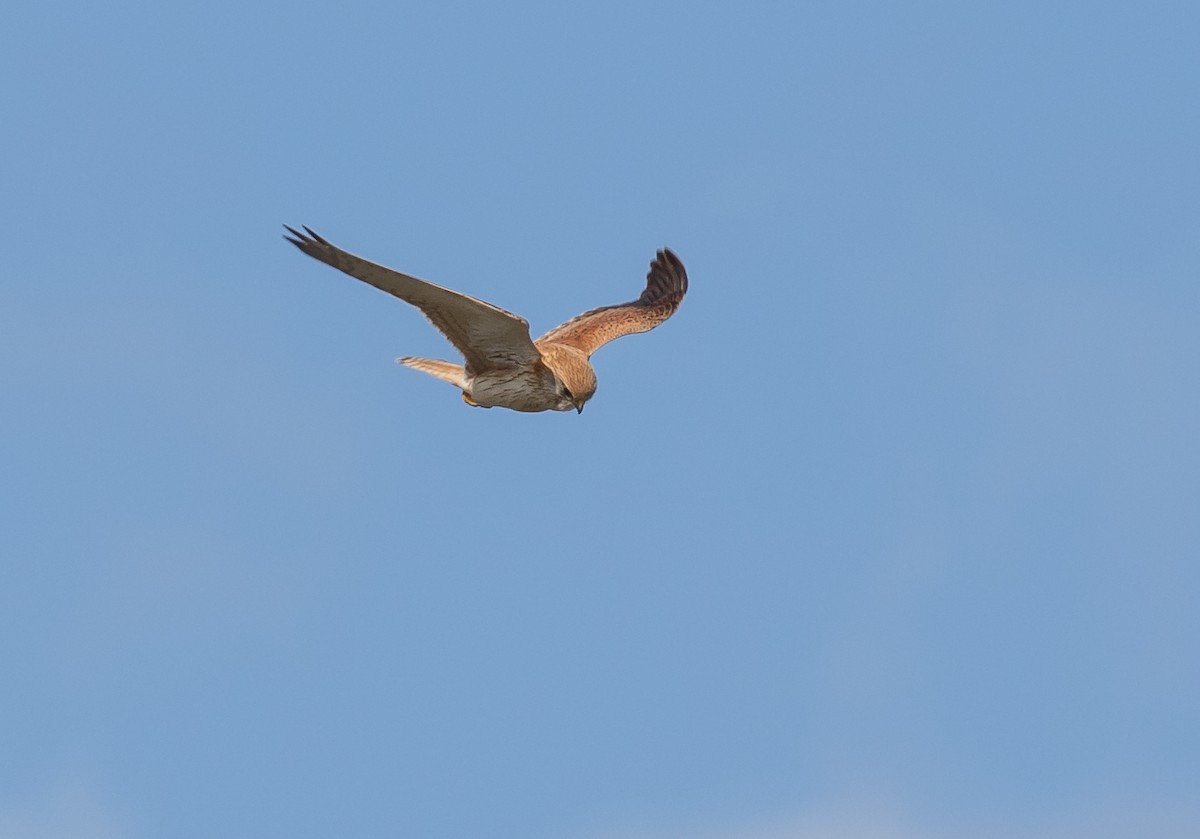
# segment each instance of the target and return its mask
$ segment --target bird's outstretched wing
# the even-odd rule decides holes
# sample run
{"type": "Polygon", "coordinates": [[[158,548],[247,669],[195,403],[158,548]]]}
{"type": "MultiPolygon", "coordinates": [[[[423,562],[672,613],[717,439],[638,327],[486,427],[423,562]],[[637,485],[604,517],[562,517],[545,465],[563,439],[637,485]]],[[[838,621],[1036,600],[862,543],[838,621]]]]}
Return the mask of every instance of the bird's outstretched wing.
{"type": "Polygon", "coordinates": [[[676,311],[684,297],[688,287],[686,270],[677,256],[668,249],[661,249],[651,263],[646,286],[639,298],[631,302],[590,310],[557,327],[538,339],[537,343],[556,343],[575,347],[589,356],[606,343],[626,335],[649,331],[666,320],[676,311]]]}
{"type": "Polygon", "coordinates": [[[468,373],[475,374],[483,370],[529,364],[539,360],[540,354],[531,339],[528,322],[519,316],[480,300],[373,263],[338,248],[305,226],[303,233],[285,225],[291,236],[283,237],[308,255],[417,307],[426,317],[464,356],[468,373]]]}

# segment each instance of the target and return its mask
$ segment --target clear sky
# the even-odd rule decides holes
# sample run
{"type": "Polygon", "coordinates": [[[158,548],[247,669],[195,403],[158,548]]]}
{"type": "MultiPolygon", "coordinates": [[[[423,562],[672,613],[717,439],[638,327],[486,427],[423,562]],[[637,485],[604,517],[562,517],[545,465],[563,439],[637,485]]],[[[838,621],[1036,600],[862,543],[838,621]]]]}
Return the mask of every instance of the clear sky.
{"type": "Polygon", "coordinates": [[[501,839],[874,839],[1200,836],[1200,58],[1200,6],[1187,2],[819,3],[18,3],[0,34],[0,838],[41,839],[497,837],[501,839]],[[599,392],[581,416],[471,409],[445,384],[392,363],[396,355],[454,356],[413,308],[303,256],[281,238],[282,224],[306,224],[350,251],[475,295],[528,317],[536,335],[584,309],[635,298],[656,247],[671,246],[688,266],[692,291],[672,321],[598,352],[599,392]]]}

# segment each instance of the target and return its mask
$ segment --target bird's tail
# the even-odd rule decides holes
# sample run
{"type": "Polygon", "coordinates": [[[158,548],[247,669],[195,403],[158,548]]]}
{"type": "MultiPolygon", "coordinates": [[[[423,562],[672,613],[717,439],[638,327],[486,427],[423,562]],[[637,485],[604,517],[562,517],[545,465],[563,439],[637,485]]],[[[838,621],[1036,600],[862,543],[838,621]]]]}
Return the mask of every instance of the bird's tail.
{"type": "Polygon", "coordinates": [[[403,357],[396,359],[398,363],[426,373],[462,389],[466,389],[466,376],[464,366],[446,361],[413,357],[403,357]]]}

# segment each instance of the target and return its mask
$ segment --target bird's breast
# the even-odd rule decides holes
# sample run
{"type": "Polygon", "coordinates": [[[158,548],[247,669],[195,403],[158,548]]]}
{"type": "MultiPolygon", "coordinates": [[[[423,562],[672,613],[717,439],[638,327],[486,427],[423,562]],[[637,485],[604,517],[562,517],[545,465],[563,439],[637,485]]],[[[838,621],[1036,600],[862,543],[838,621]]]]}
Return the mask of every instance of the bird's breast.
{"type": "Polygon", "coordinates": [[[532,367],[517,367],[507,369],[491,370],[475,375],[468,380],[466,389],[473,401],[484,407],[503,407],[518,411],[531,412],[554,410],[559,402],[553,374],[544,368],[532,367]]]}

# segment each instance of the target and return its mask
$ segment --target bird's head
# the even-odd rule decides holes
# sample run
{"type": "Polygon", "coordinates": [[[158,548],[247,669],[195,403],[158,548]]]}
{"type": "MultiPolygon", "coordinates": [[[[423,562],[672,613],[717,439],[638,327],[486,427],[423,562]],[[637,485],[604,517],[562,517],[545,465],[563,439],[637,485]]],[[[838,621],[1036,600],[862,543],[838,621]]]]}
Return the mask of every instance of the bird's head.
{"type": "Polygon", "coordinates": [[[583,393],[578,394],[563,382],[560,379],[557,384],[558,390],[558,403],[554,410],[563,411],[567,411],[574,410],[581,413],[585,404],[591,397],[594,392],[594,386],[591,392],[584,391],[583,393]]]}
{"type": "Polygon", "coordinates": [[[546,364],[555,375],[558,400],[555,410],[562,411],[574,410],[581,413],[584,406],[592,397],[597,389],[597,381],[594,370],[583,353],[575,348],[558,345],[540,347],[546,364]]]}

